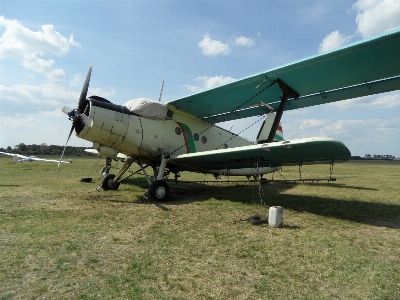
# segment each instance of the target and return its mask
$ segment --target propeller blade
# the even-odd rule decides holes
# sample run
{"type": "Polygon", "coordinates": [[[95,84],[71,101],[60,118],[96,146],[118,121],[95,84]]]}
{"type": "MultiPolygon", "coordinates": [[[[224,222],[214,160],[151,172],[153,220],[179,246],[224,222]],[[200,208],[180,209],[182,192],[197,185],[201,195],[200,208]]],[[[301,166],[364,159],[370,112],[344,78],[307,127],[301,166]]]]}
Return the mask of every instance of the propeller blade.
{"type": "Polygon", "coordinates": [[[61,110],[62,112],[68,115],[68,114],[72,109],[68,107],[64,106],[63,106],[61,110]]]}
{"type": "Polygon", "coordinates": [[[63,157],[66,147],[71,136],[75,126],[75,124],[73,124],[70,131],[67,141],[65,145],[61,156],[59,161],[58,166],[59,167],[63,157]]]}
{"type": "Polygon", "coordinates": [[[82,113],[82,108],[83,110],[84,103],[86,99],[89,85],[93,64],[91,64],[89,70],[83,87],[81,93],[78,104],[78,112],[79,114],[82,113]]]}
{"type": "Polygon", "coordinates": [[[86,114],[79,114],[78,116],[79,118],[86,126],[91,127],[93,126],[93,120],[85,115],[86,114]]]}

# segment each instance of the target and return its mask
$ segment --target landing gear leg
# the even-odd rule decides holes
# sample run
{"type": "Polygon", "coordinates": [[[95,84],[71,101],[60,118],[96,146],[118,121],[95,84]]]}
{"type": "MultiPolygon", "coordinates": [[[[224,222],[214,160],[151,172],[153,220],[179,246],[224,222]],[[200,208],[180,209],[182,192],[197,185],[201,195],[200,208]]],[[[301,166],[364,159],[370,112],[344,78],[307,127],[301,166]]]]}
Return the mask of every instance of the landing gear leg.
{"type": "Polygon", "coordinates": [[[148,194],[149,194],[151,198],[160,201],[165,201],[168,199],[169,193],[169,187],[166,181],[162,180],[163,178],[167,162],[167,158],[163,155],[161,162],[158,172],[157,179],[153,182],[151,184],[148,190],[148,194]]]}
{"type": "Polygon", "coordinates": [[[332,177],[333,173],[333,170],[334,162],[332,159],[330,162],[330,174],[329,181],[337,181],[335,180],[337,179],[332,177]]]}
{"type": "Polygon", "coordinates": [[[302,163],[298,163],[299,169],[299,180],[302,180],[301,170],[302,166],[302,163]]]}
{"type": "Polygon", "coordinates": [[[117,174],[106,174],[103,178],[101,183],[101,187],[105,190],[116,190],[119,188],[120,184],[120,179],[124,173],[128,170],[132,163],[133,163],[134,159],[130,157],[128,157],[125,161],[124,163],[117,174]]]}

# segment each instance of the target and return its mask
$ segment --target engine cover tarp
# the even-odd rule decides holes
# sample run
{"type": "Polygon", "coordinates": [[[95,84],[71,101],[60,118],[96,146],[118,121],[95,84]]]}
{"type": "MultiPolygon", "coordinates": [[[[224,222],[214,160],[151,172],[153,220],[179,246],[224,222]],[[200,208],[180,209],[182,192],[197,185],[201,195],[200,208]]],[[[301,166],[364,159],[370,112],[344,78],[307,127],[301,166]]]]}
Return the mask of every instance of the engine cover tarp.
{"type": "Polygon", "coordinates": [[[168,109],[164,104],[151,100],[143,98],[137,98],[139,99],[134,99],[129,101],[124,104],[124,106],[128,108],[131,112],[149,119],[161,120],[166,118],[168,109]]]}

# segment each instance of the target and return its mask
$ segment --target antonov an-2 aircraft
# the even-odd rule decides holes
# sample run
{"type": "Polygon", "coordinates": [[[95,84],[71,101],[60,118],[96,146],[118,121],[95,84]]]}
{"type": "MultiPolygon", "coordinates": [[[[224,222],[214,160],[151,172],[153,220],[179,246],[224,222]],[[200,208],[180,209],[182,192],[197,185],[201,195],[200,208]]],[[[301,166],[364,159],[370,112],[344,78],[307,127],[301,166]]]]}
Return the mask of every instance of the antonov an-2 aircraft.
{"type": "Polygon", "coordinates": [[[123,105],[118,105],[98,96],[87,96],[92,67],[90,67],[76,109],[63,107],[63,112],[67,114],[72,122],[72,126],[67,142],[73,131],[80,138],[93,142],[93,146],[101,156],[114,158],[120,153],[127,157],[117,174],[107,174],[102,178],[102,189],[118,189],[124,174],[135,161],[141,168],[135,173],[144,172],[150,186],[148,192],[151,198],[162,201],[168,198],[169,188],[165,179],[168,173],[175,174],[175,178],[179,178],[179,172],[185,170],[204,173],[251,176],[268,173],[282,166],[309,164],[326,162],[330,164],[348,160],[351,154],[349,150],[342,142],[329,138],[307,138],[284,141],[278,131],[281,118],[284,111],[385,92],[400,89],[400,30],[396,30],[371,39],[364,40],[338,49],[311,57],[164,104],[159,102],[141,98],[129,101],[123,105]],[[216,123],[267,114],[267,116],[254,143],[215,125],[216,123]],[[150,166],[154,171],[154,176],[148,176],[145,169],[150,166]]]}

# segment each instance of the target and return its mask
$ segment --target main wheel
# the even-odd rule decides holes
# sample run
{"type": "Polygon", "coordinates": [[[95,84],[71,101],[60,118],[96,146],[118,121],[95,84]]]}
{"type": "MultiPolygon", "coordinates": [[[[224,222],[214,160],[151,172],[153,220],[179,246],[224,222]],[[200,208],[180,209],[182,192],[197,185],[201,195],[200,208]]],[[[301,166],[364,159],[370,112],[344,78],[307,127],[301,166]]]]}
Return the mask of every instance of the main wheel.
{"type": "Polygon", "coordinates": [[[108,174],[104,176],[103,176],[101,184],[103,189],[106,190],[116,190],[119,188],[120,184],[118,181],[118,183],[114,183],[113,180],[115,178],[115,174],[108,174]]]}
{"type": "Polygon", "coordinates": [[[148,190],[148,192],[151,198],[155,200],[161,201],[165,201],[168,199],[169,193],[169,187],[166,181],[160,180],[155,180],[150,186],[148,190]]]}

